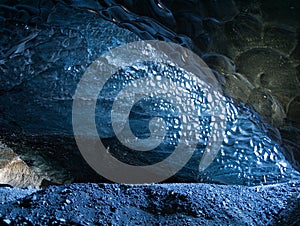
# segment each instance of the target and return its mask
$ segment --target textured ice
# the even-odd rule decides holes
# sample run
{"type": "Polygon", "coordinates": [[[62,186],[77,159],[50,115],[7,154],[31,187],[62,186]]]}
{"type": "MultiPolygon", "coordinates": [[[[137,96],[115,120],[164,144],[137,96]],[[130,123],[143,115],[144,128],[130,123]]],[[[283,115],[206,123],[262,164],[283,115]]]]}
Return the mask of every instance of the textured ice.
{"type": "Polygon", "coordinates": [[[238,10],[233,0],[224,0],[222,1],[219,0],[215,1],[207,1],[208,8],[208,12],[211,12],[211,16],[216,18],[224,20],[224,21],[232,19],[232,18],[238,14],[238,10]]]}
{"type": "MultiPolygon", "coordinates": [[[[49,2],[47,7],[31,6],[15,6],[0,5],[5,9],[1,13],[0,88],[0,122],[1,130],[7,130],[12,133],[21,132],[27,135],[67,135],[72,136],[71,114],[73,97],[78,81],[90,63],[106,51],[117,46],[142,38],[147,39],[159,39],[176,42],[186,46],[192,46],[189,38],[166,28],[149,17],[160,15],[160,19],[169,18],[165,25],[172,28],[180,15],[186,15],[185,20],[196,17],[199,24],[199,32],[195,30],[196,24],[184,32],[193,38],[202,50],[211,45],[215,51],[225,43],[224,49],[231,54],[229,58],[217,53],[209,53],[203,56],[211,67],[223,77],[226,93],[237,99],[250,102],[264,117],[281,120],[284,116],[283,108],[287,107],[287,116],[298,123],[299,98],[295,96],[299,89],[299,79],[293,63],[288,54],[295,48],[294,30],[275,26],[264,28],[261,17],[245,12],[239,13],[233,1],[213,1],[208,4],[203,1],[178,1],[177,4],[187,4],[181,8],[166,2],[165,6],[177,8],[171,15],[164,5],[158,6],[159,1],[151,1],[152,7],[151,14],[136,16],[123,7],[113,4],[114,1],[72,1],[72,6],[86,10],[75,9],[61,3],[55,4],[49,2]],[[108,21],[101,19],[99,15],[133,31],[139,36],[108,21]],[[213,37],[218,38],[218,32],[222,34],[222,40],[215,47],[213,37]],[[287,36],[291,42],[285,46],[282,42],[287,36]],[[285,98],[275,98],[275,93],[285,98]],[[224,5],[228,7],[224,12],[224,5]],[[234,65],[231,59],[236,60],[234,65]]],[[[193,157],[186,167],[176,175],[182,181],[192,181],[215,182],[227,184],[246,184],[275,183],[299,178],[299,174],[291,166],[284,156],[280,141],[274,134],[275,129],[269,125],[248,105],[234,103],[229,96],[226,105],[227,117],[226,136],[218,156],[209,168],[199,174],[198,168],[199,162],[207,144],[207,140],[211,136],[210,117],[201,117],[199,143],[193,157]]],[[[146,161],[155,162],[171,153],[180,135],[180,123],[176,117],[177,113],[169,103],[159,98],[146,99],[140,102],[132,109],[131,122],[133,133],[142,138],[149,136],[149,121],[151,117],[158,116],[165,118],[171,129],[169,134],[158,148],[146,156],[146,161]]],[[[116,75],[99,97],[96,119],[100,136],[106,139],[107,145],[114,147],[115,155],[125,161],[136,164],[146,164],[145,155],[126,150],[115,138],[110,122],[110,106],[114,95],[136,75],[142,75],[141,70],[137,68],[126,68],[116,75]]],[[[172,67],[161,68],[145,65],[143,73],[150,74],[165,72],[179,82],[184,90],[194,96],[205,108],[205,97],[200,90],[191,92],[189,80],[183,77],[180,69],[172,67]]]]}
{"type": "Polygon", "coordinates": [[[161,1],[156,1],[152,0],[148,1],[125,1],[125,2],[116,0],[102,1],[101,3],[95,0],[86,1],[70,0],[71,5],[77,8],[84,9],[88,9],[92,12],[101,16],[101,17],[114,22],[138,35],[141,38],[145,40],[154,40],[152,39],[174,42],[190,48],[193,46],[191,39],[188,37],[177,33],[170,29],[168,29],[164,26],[168,26],[174,29],[174,20],[173,16],[170,12],[164,5],[161,1]],[[133,12],[137,12],[137,14],[131,13],[133,12]],[[155,17],[154,21],[151,17],[155,17]],[[123,4],[119,5],[118,3],[123,4]],[[160,21],[161,23],[157,22],[160,21]]]}
{"type": "Polygon", "coordinates": [[[261,114],[266,121],[271,120],[271,124],[279,126],[283,124],[283,119],[287,117],[284,110],[277,100],[268,91],[260,89],[253,89],[247,101],[249,103],[251,103],[254,108],[259,112],[261,112],[261,114]]]}
{"type": "Polygon", "coordinates": [[[7,33],[2,41],[4,55],[1,61],[0,68],[1,72],[0,81],[0,92],[1,112],[6,123],[1,127],[8,128],[7,122],[17,129],[20,129],[26,133],[43,135],[56,133],[63,134],[72,134],[70,115],[73,97],[77,83],[89,64],[98,57],[105,51],[125,43],[131,42],[139,39],[137,36],[127,30],[123,29],[88,12],[73,10],[62,5],[57,5],[53,12],[48,16],[48,23],[37,27],[24,24],[16,24],[13,26],[10,21],[4,22],[4,27],[7,28],[7,33]],[[5,41],[8,37],[14,38],[9,42],[5,41]],[[65,23],[65,16],[68,16],[68,22],[65,23]],[[81,23],[84,18],[85,23],[81,23]]]}
{"type": "Polygon", "coordinates": [[[297,79],[297,71],[292,62],[283,54],[278,51],[267,48],[254,48],[250,50],[243,53],[237,57],[236,63],[237,67],[237,71],[245,75],[252,84],[256,87],[262,87],[276,92],[295,93],[299,88],[299,82],[297,79]]]}
{"type": "Polygon", "coordinates": [[[222,85],[227,94],[233,98],[240,101],[247,102],[250,95],[254,87],[248,80],[245,76],[236,72],[236,68],[234,62],[229,58],[221,54],[211,53],[207,53],[202,56],[203,59],[211,69],[215,71],[215,73],[219,81],[222,85]]]}
{"type": "MultiPolygon", "coordinates": [[[[272,127],[264,123],[263,119],[250,108],[242,104],[237,106],[228,98],[226,102],[227,118],[226,135],[223,144],[217,157],[211,165],[204,171],[199,173],[197,167],[207,145],[208,140],[211,138],[210,116],[205,114],[205,109],[199,114],[200,124],[199,123],[200,130],[199,139],[195,153],[193,157],[183,170],[182,169],[175,177],[183,181],[190,181],[213,182],[228,184],[242,184],[251,185],[263,183],[268,183],[280,182],[299,177],[299,175],[286,160],[281,152],[280,141],[271,136],[272,131],[272,127]]],[[[167,134],[163,142],[156,148],[148,153],[131,150],[125,147],[115,138],[109,139],[107,144],[113,155],[124,162],[135,165],[146,165],[158,162],[170,155],[179,141],[181,123],[178,119],[179,112],[171,106],[169,102],[163,98],[150,98],[143,99],[134,106],[130,118],[131,127],[137,137],[142,138],[146,138],[150,136],[149,125],[149,120],[154,117],[162,117],[165,121],[168,128],[167,134]]],[[[136,77],[144,76],[145,71],[148,77],[159,74],[169,77],[180,83],[182,88],[191,94],[203,109],[210,108],[205,95],[201,86],[195,86],[191,81],[186,79],[181,70],[171,67],[154,66],[145,64],[139,67],[128,68],[113,77],[110,82],[100,94],[99,107],[96,111],[96,119],[100,136],[109,137],[114,133],[112,128],[108,110],[113,103],[114,97],[122,89],[136,77]],[[109,130],[103,131],[105,127],[109,130]],[[172,77],[176,74],[175,78],[172,77]]],[[[186,105],[183,101],[181,104],[186,105]]]]}
{"type": "Polygon", "coordinates": [[[300,124],[300,96],[295,96],[297,97],[294,97],[288,105],[287,116],[289,119],[299,124],[300,124]]]}
{"type": "Polygon", "coordinates": [[[280,25],[282,26],[276,25],[278,26],[266,26],[264,29],[264,35],[263,40],[264,38],[264,44],[268,46],[278,50],[284,53],[286,53],[290,54],[296,48],[297,42],[297,34],[294,28],[293,27],[285,26],[280,25]]]}
{"type": "Polygon", "coordinates": [[[296,27],[299,26],[299,0],[281,1],[266,0],[260,2],[261,4],[261,10],[263,11],[265,19],[268,22],[286,24],[291,25],[296,27]]]}
{"type": "Polygon", "coordinates": [[[242,49],[249,46],[254,46],[261,41],[262,22],[259,17],[250,14],[242,13],[241,13],[231,21],[225,24],[225,33],[228,39],[229,39],[240,49],[242,49]]]}
{"type": "Polygon", "coordinates": [[[227,57],[221,54],[213,53],[203,54],[202,58],[205,62],[210,68],[215,70],[219,73],[228,75],[229,74],[233,74],[235,71],[235,65],[233,61],[227,57]]]}

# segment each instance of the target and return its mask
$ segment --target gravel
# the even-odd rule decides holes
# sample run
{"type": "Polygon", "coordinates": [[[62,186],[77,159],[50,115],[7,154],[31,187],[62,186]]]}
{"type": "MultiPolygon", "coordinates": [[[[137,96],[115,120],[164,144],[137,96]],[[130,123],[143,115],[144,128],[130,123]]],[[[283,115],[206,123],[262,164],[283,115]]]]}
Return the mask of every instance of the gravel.
{"type": "Polygon", "coordinates": [[[62,186],[51,186],[41,190],[37,190],[29,188],[23,189],[0,187],[0,224],[7,225],[114,225],[233,225],[300,225],[300,181],[282,184],[252,187],[208,184],[153,184],[137,185],[84,183],[86,184],[73,184],[62,186]]]}

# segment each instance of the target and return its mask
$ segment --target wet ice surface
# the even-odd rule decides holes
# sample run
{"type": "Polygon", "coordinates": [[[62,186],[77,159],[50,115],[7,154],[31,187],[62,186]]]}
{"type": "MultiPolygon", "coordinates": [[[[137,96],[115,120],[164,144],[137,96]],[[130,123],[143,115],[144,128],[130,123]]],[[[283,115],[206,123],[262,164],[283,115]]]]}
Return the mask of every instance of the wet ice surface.
{"type": "MultiPolygon", "coordinates": [[[[158,38],[182,43],[186,46],[190,46],[190,39],[185,36],[178,36],[173,32],[152,21],[149,17],[164,15],[161,19],[170,28],[174,27],[175,19],[183,15],[182,24],[192,19],[201,23],[202,32],[197,32],[193,26],[181,32],[190,36],[202,52],[209,52],[202,56],[207,64],[215,71],[228,94],[232,97],[252,104],[262,116],[261,118],[252,108],[242,103],[236,104],[228,97],[226,106],[227,116],[226,137],[216,159],[206,171],[199,173],[198,166],[210,135],[209,117],[201,118],[201,132],[198,146],[192,159],[183,170],[178,173],[177,180],[186,181],[216,182],[227,184],[247,184],[274,183],[299,178],[299,175],[284,158],[281,139],[276,130],[265,122],[262,117],[272,123],[281,125],[286,114],[289,119],[298,122],[299,97],[299,73],[296,69],[294,59],[287,54],[295,52],[297,42],[295,29],[281,26],[264,26],[260,16],[238,11],[233,1],[225,1],[220,5],[206,5],[210,13],[200,12],[201,0],[195,8],[192,3],[187,4],[181,11],[179,6],[169,5],[170,9],[176,8],[172,15],[153,4],[153,13],[137,18],[119,6],[103,6],[96,2],[88,4],[74,1],[72,6],[92,9],[94,13],[84,10],[73,9],[63,4],[48,8],[42,16],[46,20],[39,23],[30,21],[9,19],[13,14],[15,9],[6,9],[1,21],[4,37],[1,41],[0,78],[0,126],[11,132],[21,132],[27,135],[72,135],[71,114],[73,97],[77,83],[89,64],[107,50],[132,41],[139,40],[138,36],[130,32],[100,18],[95,12],[133,30],[143,38],[158,38]],[[221,9],[228,4],[228,12],[224,13],[221,9]],[[130,18],[130,23],[123,22],[130,18]],[[209,53],[211,50],[219,53],[209,53]]],[[[133,109],[132,114],[133,119],[131,124],[133,132],[144,139],[149,134],[148,121],[154,115],[163,116],[174,128],[161,145],[145,159],[145,154],[138,155],[129,151],[116,141],[110,123],[109,110],[109,105],[105,105],[96,116],[100,136],[108,139],[107,145],[114,145],[116,156],[133,164],[145,164],[157,161],[171,153],[178,138],[176,114],[168,102],[161,100],[160,105],[154,107],[156,99],[150,99],[139,102],[133,109]],[[146,122],[144,127],[140,127],[140,121],[146,122]],[[176,116],[169,117],[170,113],[176,116]]],[[[127,81],[128,77],[119,75],[114,82],[108,84],[104,96],[100,96],[99,102],[112,98],[127,81]]],[[[183,89],[192,94],[189,85],[176,68],[165,69],[180,81],[183,89]]],[[[139,73],[139,69],[129,68],[123,72],[130,77],[139,73]]],[[[201,91],[194,91],[195,95],[200,99],[201,91]]],[[[153,69],[145,71],[150,74],[154,73],[153,69]]]]}
{"type": "MultiPolygon", "coordinates": [[[[128,68],[112,78],[102,90],[96,111],[96,120],[100,137],[112,137],[114,134],[110,119],[110,110],[116,95],[135,78],[140,78],[145,76],[144,72],[147,72],[146,76],[152,76],[157,74],[163,77],[169,77],[180,83],[185,92],[189,92],[191,99],[199,108],[199,125],[200,129],[199,138],[194,156],[184,169],[179,172],[176,177],[183,181],[193,181],[214,182],[228,184],[243,184],[252,185],[262,183],[271,183],[283,181],[299,177],[299,175],[284,158],[280,145],[280,138],[272,137],[268,135],[272,133],[272,127],[264,122],[262,118],[251,109],[243,104],[235,105],[228,97],[226,101],[227,120],[226,118],[226,136],[218,156],[207,170],[199,173],[197,167],[208,143],[209,139],[213,139],[210,126],[211,116],[205,111],[211,108],[210,104],[207,100],[207,92],[201,85],[195,86],[190,78],[180,70],[173,67],[146,65],[137,66],[128,68]],[[172,76],[176,74],[175,78],[172,76]]],[[[130,117],[131,128],[136,136],[140,138],[146,138],[150,136],[149,125],[150,119],[154,117],[162,117],[165,121],[168,128],[164,141],[156,148],[148,153],[131,150],[125,147],[116,139],[107,142],[113,155],[124,162],[135,165],[144,165],[153,164],[165,158],[170,155],[180,140],[180,126],[182,122],[177,118],[180,113],[170,103],[167,98],[162,97],[158,98],[153,98],[149,97],[138,102],[132,109],[130,117]]],[[[180,104],[186,105],[185,101],[180,104]]],[[[195,112],[190,112],[191,116],[195,112]]],[[[184,142],[192,142],[188,140],[184,142]]]]}
{"type": "Polygon", "coordinates": [[[72,97],[76,88],[77,83],[89,64],[103,53],[103,52],[122,44],[138,40],[138,37],[129,31],[122,29],[111,23],[101,19],[93,14],[79,11],[75,11],[62,5],[58,5],[55,9],[49,16],[46,24],[40,24],[38,27],[25,24],[17,23],[13,26],[11,21],[7,21],[3,22],[3,27],[7,28],[6,38],[13,39],[8,42],[6,39],[1,40],[5,48],[2,50],[3,54],[0,67],[1,72],[0,85],[1,112],[6,121],[27,133],[32,134],[51,134],[55,133],[71,135],[71,119],[69,114],[72,106],[72,97]],[[68,16],[70,23],[65,24],[64,16],[68,16]],[[9,113],[13,108],[15,112],[13,116],[9,113]],[[85,18],[87,22],[83,24],[81,18],[85,18]]]}

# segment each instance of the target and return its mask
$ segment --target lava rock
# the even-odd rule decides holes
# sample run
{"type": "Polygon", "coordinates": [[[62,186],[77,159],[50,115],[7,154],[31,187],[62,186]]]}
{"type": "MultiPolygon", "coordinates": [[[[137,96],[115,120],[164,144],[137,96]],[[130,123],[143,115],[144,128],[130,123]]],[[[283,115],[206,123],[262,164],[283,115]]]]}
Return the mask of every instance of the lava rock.
{"type": "MultiPolygon", "coordinates": [[[[140,40],[138,36],[133,33],[99,17],[102,8],[97,4],[91,4],[96,9],[82,10],[60,2],[51,6],[45,15],[32,22],[32,14],[14,15],[19,5],[6,8],[11,13],[3,13],[1,23],[5,29],[4,38],[1,42],[3,48],[1,64],[0,91],[0,127],[5,141],[41,175],[54,183],[85,182],[94,178],[100,179],[93,174],[81,156],[74,140],[72,126],[72,105],[77,84],[90,63],[103,53],[111,49],[133,41],[140,40]],[[13,141],[18,141],[15,146],[13,141]]],[[[229,184],[252,184],[284,182],[300,176],[285,159],[280,144],[269,137],[269,125],[262,120],[253,109],[243,104],[234,103],[229,96],[226,100],[226,126],[222,125],[226,133],[226,137],[218,155],[210,167],[204,172],[199,172],[199,162],[208,143],[211,129],[210,119],[199,114],[201,132],[198,146],[192,159],[176,176],[174,181],[199,181],[229,184]]],[[[103,140],[107,139],[107,147],[115,151],[115,156],[127,163],[140,164],[154,163],[171,154],[179,136],[178,130],[164,141],[155,152],[138,154],[129,152],[117,141],[112,127],[110,114],[113,99],[125,85],[145,72],[150,76],[157,74],[163,74],[181,84],[183,89],[190,95],[189,99],[202,104],[209,103],[208,98],[202,95],[200,84],[195,85],[189,80],[190,76],[181,69],[166,65],[160,67],[144,63],[135,67],[126,67],[115,74],[99,97],[98,104],[103,107],[96,109],[96,118],[98,133],[103,140]]],[[[271,88],[276,85],[282,74],[278,75],[274,81],[271,75],[278,67],[277,62],[284,64],[291,61],[273,49],[256,49],[240,54],[237,61],[237,69],[244,73],[251,83],[253,79],[252,66],[258,61],[260,67],[255,67],[253,70],[264,69],[266,73],[262,80],[266,88],[271,88]],[[268,56],[274,65],[275,69],[268,64],[268,56]]],[[[210,55],[211,66],[219,70],[223,67],[225,72],[230,74],[225,79],[231,89],[243,100],[249,98],[249,85],[243,75],[234,72],[234,66],[228,58],[219,54],[210,55]]],[[[144,128],[141,137],[149,135],[149,116],[164,116],[168,119],[170,113],[175,112],[166,101],[157,108],[147,102],[137,104],[132,112],[133,118],[131,126],[138,131],[144,128]],[[157,109],[163,109],[162,113],[152,114],[157,109]],[[139,121],[144,116],[143,111],[151,114],[139,121]]],[[[252,15],[242,14],[234,19],[234,27],[240,21],[250,26],[237,30],[243,34],[252,35],[252,31],[261,31],[261,21],[252,15]]],[[[164,29],[156,22],[147,23],[150,19],[135,22],[141,24],[140,33],[146,29],[148,34],[159,34],[171,40],[176,37],[170,30],[164,29]]],[[[124,20],[130,16],[136,18],[128,12],[118,11],[123,7],[113,5],[105,12],[110,13],[111,19],[118,18],[124,20]]],[[[233,1],[226,1],[222,3],[218,1],[210,5],[217,14],[224,19],[220,13],[221,5],[233,5],[228,9],[231,16],[236,13],[233,1]]],[[[195,64],[194,59],[182,59],[182,65],[189,66],[195,64]]],[[[286,74],[293,76],[288,65],[284,68],[279,68],[286,74]]],[[[174,49],[169,50],[180,60],[183,55],[174,49]]],[[[115,55],[112,62],[124,59],[128,56],[115,55]]],[[[29,7],[31,12],[39,12],[34,5],[29,7]]],[[[174,93],[177,98],[180,93],[174,88],[174,93]]],[[[176,115],[168,121],[176,121],[176,115]]],[[[186,102],[178,100],[184,107],[186,102]]],[[[231,34],[235,37],[240,37],[240,34],[231,34]]],[[[206,108],[216,108],[207,104],[206,108]]],[[[181,123],[173,124],[179,128],[181,123]]],[[[257,39],[250,38],[252,43],[257,39]]],[[[192,129],[185,133],[193,133],[192,129]]],[[[290,83],[295,84],[291,77],[290,83]]],[[[85,114],[84,109],[79,114],[85,114]]],[[[140,87],[142,91],[146,87],[140,87]]]]}
{"type": "Polygon", "coordinates": [[[129,224],[134,225],[141,224],[154,225],[158,224],[169,225],[189,225],[193,224],[210,225],[279,225],[283,223],[296,225],[300,223],[299,206],[300,183],[296,181],[290,183],[267,186],[250,187],[201,184],[167,184],[145,185],[89,184],[74,184],[60,187],[52,186],[44,190],[32,191],[13,189],[0,188],[0,193],[16,197],[3,202],[0,209],[0,222],[5,225],[13,224],[41,224],[45,225],[54,224],[62,225],[87,224],[129,224]]]}

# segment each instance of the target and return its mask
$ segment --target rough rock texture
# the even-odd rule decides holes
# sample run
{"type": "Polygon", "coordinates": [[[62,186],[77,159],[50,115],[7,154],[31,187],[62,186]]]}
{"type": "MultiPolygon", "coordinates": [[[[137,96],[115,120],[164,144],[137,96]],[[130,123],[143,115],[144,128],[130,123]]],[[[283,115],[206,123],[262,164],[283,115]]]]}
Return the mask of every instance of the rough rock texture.
{"type": "Polygon", "coordinates": [[[38,191],[37,189],[30,187],[22,188],[12,188],[8,185],[1,185],[1,189],[0,202],[2,204],[7,203],[14,202],[18,199],[24,198],[29,195],[38,191]]]}
{"type": "Polygon", "coordinates": [[[3,184],[7,184],[14,187],[26,187],[28,186],[37,187],[41,186],[42,178],[36,174],[33,170],[29,168],[27,164],[11,149],[6,146],[0,142],[0,185],[3,184]]]}
{"type": "Polygon", "coordinates": [[[59,187],[51,186],[44,190],[35,191],[6,188],[0,188],[0,193],[11,198],[0,198],[0,222],[5,225],[33,224],[44,225],[116,225],[220,225],[300,225],[300,182],[293,183],[254,187],[232,186],[201,184],[173,184],[139,185],[93,184],[75,184],[59,187]]]}

